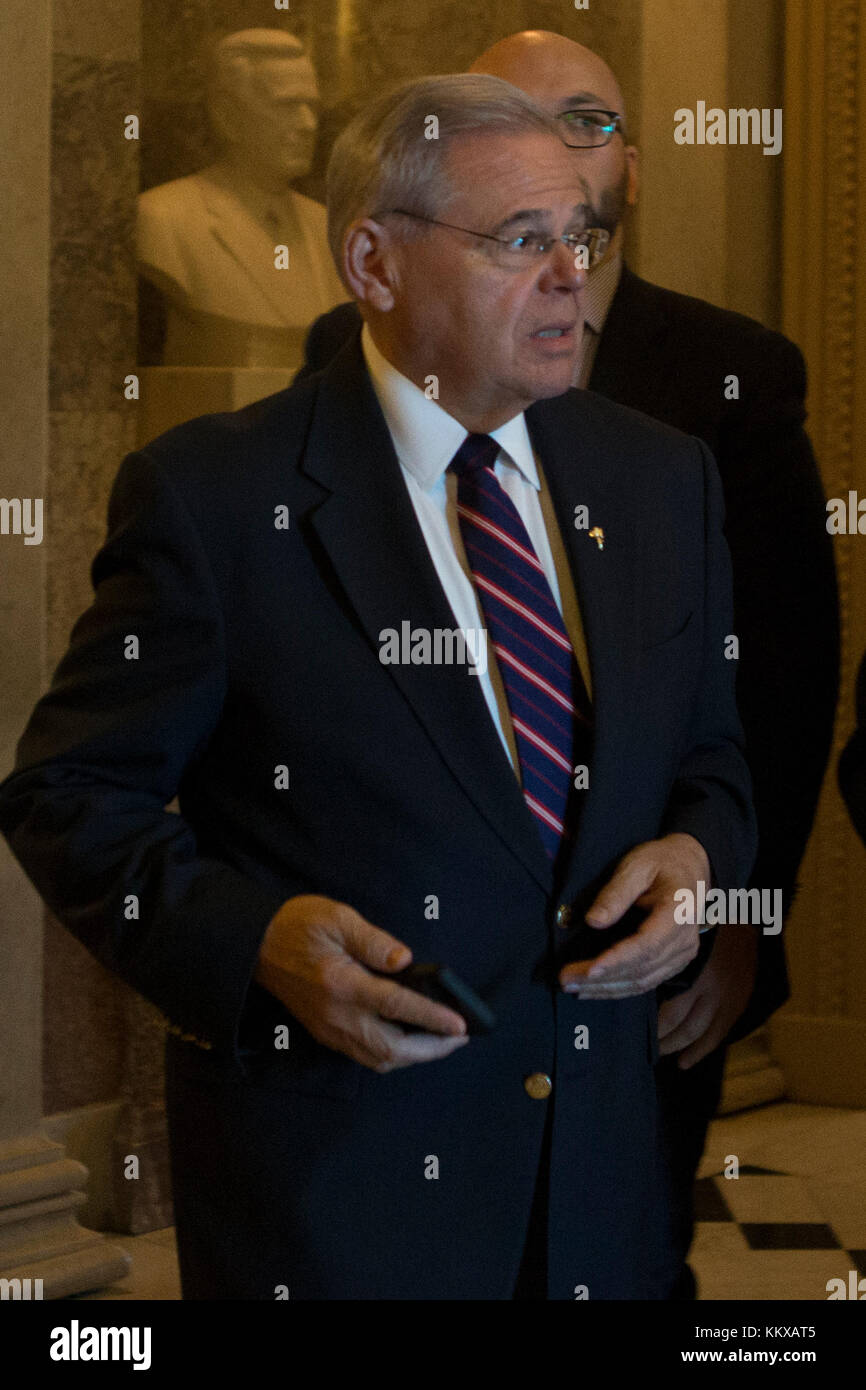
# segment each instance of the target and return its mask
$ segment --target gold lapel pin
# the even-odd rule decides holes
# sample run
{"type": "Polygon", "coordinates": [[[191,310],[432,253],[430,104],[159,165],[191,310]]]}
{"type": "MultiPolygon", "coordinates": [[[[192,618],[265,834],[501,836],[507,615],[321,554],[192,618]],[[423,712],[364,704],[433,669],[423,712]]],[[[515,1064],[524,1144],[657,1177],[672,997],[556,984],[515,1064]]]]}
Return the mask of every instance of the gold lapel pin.
{"type": "Polygon", "coordinates": [[[588,536],[596,540],[599,550],[604,550],[604,531],[602,527],[597,526],[589,531],[588,536]]]}

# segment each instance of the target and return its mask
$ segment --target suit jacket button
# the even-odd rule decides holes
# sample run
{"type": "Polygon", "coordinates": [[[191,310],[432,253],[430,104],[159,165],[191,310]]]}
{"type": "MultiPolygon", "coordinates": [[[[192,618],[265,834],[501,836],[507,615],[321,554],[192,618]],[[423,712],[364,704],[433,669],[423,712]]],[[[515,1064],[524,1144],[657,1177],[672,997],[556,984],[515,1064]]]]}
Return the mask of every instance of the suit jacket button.
{"type": "Polygon", "coordinates": [[[557,926],[564,928],[568,927],[570,923],[572,912],[571,906],[567,904],[560,904],[556,910],[555,919],[557,926]]]}
{"type": "Polygon", "coordinates": [[[546,1099],[552,1092],[552,1082],[550,1076],[544,1073],[537,1072],[528,1075],[524,1081],[524,1089],[531,1098],[538,1099],[546,1099]]]}

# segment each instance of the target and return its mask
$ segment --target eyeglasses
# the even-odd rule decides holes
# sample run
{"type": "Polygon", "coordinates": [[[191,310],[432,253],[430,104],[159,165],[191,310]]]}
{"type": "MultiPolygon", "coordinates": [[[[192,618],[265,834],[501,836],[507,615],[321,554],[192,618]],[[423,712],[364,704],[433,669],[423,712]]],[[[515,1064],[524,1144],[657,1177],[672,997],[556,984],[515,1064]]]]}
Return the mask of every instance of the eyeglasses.
{"type": "Polygon", "coordinates": [[[605,229],[593,228],[556,237],[545,233],[524,232],[511,239],[503,238],[397,208],[374,214],[376,220],[389,215],[398,215],[475,236],[493,244],[496,249],[491,251],[494,261],[505,268],[519,268],[539,261],[560,241],[577,256],[582,249],[586,253],[582,261],[582,268],[590,269],[603,258],[609,242],[609,233],[605,229]]]}
{"type": "Polygon", "coordinates": [[[618,130],[625,138],[622,117],[614,111],[581,108],[562,112],[557,118],[564,132],[563,141],[572,148],[586,148],[606,146],[618,130]]]}

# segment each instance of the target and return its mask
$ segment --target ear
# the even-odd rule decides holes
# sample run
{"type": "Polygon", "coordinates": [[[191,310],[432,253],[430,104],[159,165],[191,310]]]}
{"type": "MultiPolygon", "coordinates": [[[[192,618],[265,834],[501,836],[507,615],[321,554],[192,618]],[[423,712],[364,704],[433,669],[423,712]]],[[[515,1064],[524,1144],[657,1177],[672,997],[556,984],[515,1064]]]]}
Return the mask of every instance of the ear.
{"type": "Polygon", "coordinates": [[[356,299],[381,312],[388,312],[395,306],[394,290],[396,279],[390,253],[391,243],[386,229],[374,220],[367,218],[354,223],[349,228],[344,239],[343,256],[344,278],[356,299]]]}
{"type": "Polygon", "coordinates": [[[628,172],[628,182],[626,198],[628,207],[633,207],[637,204],[640,179],[639,165],[640,161],[638,147],[629,144],[625,149],[625,154],[628,172]]]}

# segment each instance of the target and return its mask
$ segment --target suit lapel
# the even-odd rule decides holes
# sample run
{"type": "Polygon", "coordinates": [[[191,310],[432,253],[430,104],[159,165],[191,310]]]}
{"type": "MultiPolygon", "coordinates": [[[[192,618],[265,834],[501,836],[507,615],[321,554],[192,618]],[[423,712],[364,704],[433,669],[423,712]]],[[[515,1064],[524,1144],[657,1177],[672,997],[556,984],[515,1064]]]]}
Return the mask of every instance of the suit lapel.
{"type": "MultiPolygon", "coordinates": [[[[358,337],[344,347],[322,378],[302,469],[331,493],[312,515],[311,523],[328,556],[347,599],[377,654],[383,645],[379,634],[408,622],[412,629],[452,629],[457,625],[423,538],[389,434],[364,365],[358,337]]],[[[382,668],[395,682],[465,793],[547,892],[552,886],[551,868],[537,830],[494,727],[479,682],[464,666],[389,664],[382,668]]]]}
{"type": "Polygon", "coordinates": [[[612,799],[623,772],[616,761],[628,694],[633,690],[638,649],[637,611],[636,534],[617,474],[619,462],[615,442],[590,426],[582,404],[586,393],[571,390],[561,397],[535,404],[526,414],[533,445],[541,460],[572,571],[587,642],[593,688],[594,742],[590,782],[574,853],[566,871],[566,886],[580,880],[583,864],[593,859],[595,840],[605,833],[612,799]],[[588,508],[588,527],[575,528],[575,507],[588,508]],[[589,533],[598,526],[603,530],[603,550],[589,533]]]}
{"type": "Polygon", "coordinates": [[[602,332],[589,382],[589,389],[659,419],[660,404],[667,393],[670,377],[665,347],[668,331],[667,317],[662,305],[649,302],[650,287],[625,266],[602,332]]]}

